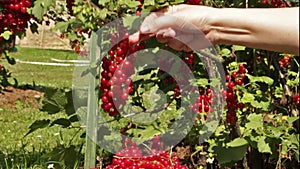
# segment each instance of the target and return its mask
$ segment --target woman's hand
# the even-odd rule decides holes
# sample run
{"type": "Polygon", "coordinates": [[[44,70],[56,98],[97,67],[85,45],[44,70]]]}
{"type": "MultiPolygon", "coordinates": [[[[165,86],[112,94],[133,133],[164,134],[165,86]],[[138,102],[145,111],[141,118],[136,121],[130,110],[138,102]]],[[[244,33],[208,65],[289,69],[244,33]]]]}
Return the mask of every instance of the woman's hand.
{"type": "Polygon", "coordinates": [[[136,33],[130,36],[130,41],[134,43],[143,39],[155,36],[158,41],[162,43],[166,43],[172,48],[176,50],[181,50],[188,51],[206,47],[211,46],[211,43],[217,43],[217,39],[215,38],[210,30],[210,17],[216,9],[210,7],[190,5],[178,5],[169,7],[156,12],[154,12],[147,16],[141,25],[140,30],[136,33]]]}
{"type": "Polygon", "coordinates": [[[159,42],[167,43],[172,48],[176,50],[183,50],[185,51],[196,50],[208,47],[212,44],[220,44],[241,45],[253,48],[256,48],[299,55],[299,8],[246,8],[248,9],[225,8],[219,9],[210,7],[194,5],[177,5],[163,9],[158,12],[154,12],[148,15],[142,23],[139,31],[129,37],[130,41],[134,43],[141,40],[155,36],[159,42]]]}

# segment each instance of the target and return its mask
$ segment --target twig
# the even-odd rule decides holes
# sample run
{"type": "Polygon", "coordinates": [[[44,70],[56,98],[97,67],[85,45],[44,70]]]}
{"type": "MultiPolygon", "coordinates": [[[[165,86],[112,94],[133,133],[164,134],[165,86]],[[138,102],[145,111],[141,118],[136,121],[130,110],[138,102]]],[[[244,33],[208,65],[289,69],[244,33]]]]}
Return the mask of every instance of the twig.
{"type": "Polygon", "coordinates": [[[69,126],[68,125],[67,129],[78,128],[83,129],[87,127],[85,125],[81,126],[71,126],[73,125],[69,126]]]}
{"type": "Polygon", "coordinates": [[[282,148],[282,144],[279,144],[279,155],[278,160],[276,166],[276,168],[274,169],[281,169],[281,156],[282,148]]]}

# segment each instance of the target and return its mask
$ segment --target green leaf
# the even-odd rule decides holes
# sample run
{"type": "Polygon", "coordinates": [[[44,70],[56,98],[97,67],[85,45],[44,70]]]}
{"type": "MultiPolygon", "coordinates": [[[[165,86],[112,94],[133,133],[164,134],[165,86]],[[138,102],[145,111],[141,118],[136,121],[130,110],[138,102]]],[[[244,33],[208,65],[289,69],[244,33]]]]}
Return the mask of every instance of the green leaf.
{"type": "Polygon", "coordinates": [[[69,118],[70,123],[71,122],[75,122],[79,121],[78,116],[79,115],[75,114],[73,115],[70,117],[69,118]]]}
{"type": "Polygon", "coordinates": [[[125,5],[129,7],[130,8],[135,8],[141,3],[139,1],[133,0],[120,0],[118,1],[119,5],[125,5]]]}
{"type": "Polygon", "coordinates": [[[135,30],[133,31],[135,31],[139,28],[141,19],[139,16],[132,15],[128,15],[125,17],[121,19],[123,19],[123,23],[126,28],[131,31],[135,30]]]}
{"type": "Polygon", "coordinates": [[[29,129],[30,129],[29,131],[24,137],[37,130],[38,129],[44,128],[48,126],[50,124],[50,120],[48,118],[47,120],[45,119],[43,120],[37,120],[33,123],[30,125],[29,129]]]}
{"type": "Polygon", "coordinates": [[[42,102],[43,102],[42,110],[47,112],[50,114],[54,114],[59,112],[65,109],[65,107],[67,103],[66,95],[65,94],[65,90],[63,89],[57,89],[47,88],[45,92],[45,96],[42,102]]]}
{"type": "Polygon", "coordinates": [[[111,1],[112,0],[98,0],[98,4],[103,6],[107,6],[105,5],[111,1]]]}
{"type": "Polygon", "coordinates": [[[9,39],[12,34],[12,32],[8,31],[4,31],[4,32],[0,34],[0,36],[4,38],[5,40],[9,40],[9,39]]]}
{"type": "Polygon", "coordinates": [[[185,0],[172,0],[170,3],[173,5],[175,5],[185,2],[185,0]]]}
{"type": "Polygon", "coordinates": [[[221,51],[221,55],[224,56],[230,56],[231,55],[231,51],[229,49],[225,48],[224,47],[221,51]]]}
{"type": "Polygon", "coordinates": [[[259,152],[264,153],[268,153],[272,154],[271,147],[270,149],[269,142],[268,144],[265,140],[265,136],[259,136],[258,138],[257,147],[259,152]]]}
{"type": "Polygon", "coordinates": [[[247,147],[247,145],[235,147],[227,147],[229,148],[223,147],[220,143],[218,146],[214,147],[213,151],[217,154],[216,158],[220,164],[224,164],[229,163],[233,161],[238,161],[242,159],[246,153],[248,145],[247,147]]]}
{"type": "Polygon", "coordinates": [[[63,21],[64,22],[60,22],[56,23],[56,24],[53,30],[60,30],[62,32],[66,32],[69,25],[69,22],[63,21]]]}
{"type": "Polygon", "coordinates": [[[6,59],[9,64],[14,65],[16,64],[16,60],[14,58],[7,55],[6,54],[6,59]]]}
{"type": "Polygon", "coordinates": [[[251,101],[251,104],[253,107],[260,108],[263,110],[267,111],[270,105],[270,101],[258,101],[255,100],[251,101]]]}
{"type": "Polygon", "coordinates": [[[101,10],[100,13],[100,18],[104,20],[107,16],[108,11],[107,8],[105,8],[101,10]]]}
{"type": "Polygon", "coordinates": [[[154,6],[155,4],[155,0],[148,0],[144,1],[144,4],[142,5],[149,6],[154,6]]]}
{"type": "Polygon", "coordinates": [[[237,51],[243,51],[247,48],[245,46],[233,45],[234,50],[237,51]]]}
{"type": "Polygon", "coordinates": [[[45,98],[43,101],[43,105],[41,110],[44,111],[48,112],[49,114],[53,114],[57,113],[61,111],[61,108],[55,101],[49,100],[45,98]]]}
{"type": "Polygon", "coordinates": [[[148,140],[152,139],[155,135],[159,135],[163,132],[159,130],[154,126],[156,125],[150,125],[145,128],[143,129],[133,129],[129,130],[130,132],[128,133],[134,134],[136,136],[141,136],[137,138],[135,137],[132,139],[135,141],[139,144],[147,140],[148,140]]]}
{"type": "Polygon", "coordinates": [[[56,1],[57,0],[36,0],[34,3],[34,5],[31,11],[31,14],[35,16],[38,20],[42,20],[44,15],[45,13],[46,15],[46,13],[50,7],[50,6],[55,5],[56,1]]]}
{"type": "Polygon", "coordinates": [[[64,107],[66,114],[69,116],[73,114],[75,114],[75,109],[73,101],[74,97],[73,99],[74,96],[72,92],[73,91],[66,91],[65,94],[66,99],[66,103],[64,107]]]}
{"type": "Polygon", "coordinates": [[[300,118],[298,117],[287,117],[287,122],[290,124],[294,122],[300,118]]]}
{"type": "Polygon", "coordinates": [[[253,83],[260,82],[265,83],[269,85],[272,85],[274,81],[272,78],[265,76],[251,76],[253,75],[246,74],[252,84],[253,83]]]}
{"type": "Polygon", "coordinates": [[[241,99],[240,101],[243,103],[251,103],[255,98],[253,94],[249,93],[245,93],[241,99]]]}
{"type": "Polygon", "coordinates": [[[38,33],[38,27],[37,23],[34,22],[30,24],[30,29],[33,34],[36,33],[38,33]]]}
{"type": "Polygon", "coordinates": [[[56,124],[61,126],[65,128],[70,126],[71,124],[70,120],[63,118],[58,118],[60,119],[56,119],[56,120],[52,122],[50,126],[52,126],[56,124]]]}
{"type": "Polygon", "coordinates": [[[249,129],[254,129],[255,131],[258,127],[259,128],[263,127],[263,118],[261,114],[257,114],[254,113],[250,114],[247,118],[248,121],[250,121],[246,123],[245,126],[245,127],[249,129]]]}
{"type": "Polygon", "coordinates": [[[201,78],[193,80],[192,84],[193,83],[194,83],[199,86],[204,86],[209,85],[209,82],[207,78],[201,78]]]}
{"type": "Polygon", "coordinates": [[[228,143],[227,144],[228,147],[238,147],[248,145],[247,139],[246,141],[244,138],[237,138],[232,141],[228,143]]]}

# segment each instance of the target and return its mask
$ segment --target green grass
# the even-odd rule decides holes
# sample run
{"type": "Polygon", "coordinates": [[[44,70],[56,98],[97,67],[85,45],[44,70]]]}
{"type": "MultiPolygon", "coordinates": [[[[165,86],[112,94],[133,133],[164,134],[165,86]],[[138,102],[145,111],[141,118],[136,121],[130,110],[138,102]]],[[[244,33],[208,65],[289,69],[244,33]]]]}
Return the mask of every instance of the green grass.
{"type": "MultiPolygon", "coordinates": [[[[55,87],[71,87],[72,83],[73,74],[74,66],[62,67],[64,66],[54,66],[38,65],[34,65],[22,63],[18,63],[18,62],[14,65],[5,64],[5,61],[4,64],[9,71],[11,72],[12,76],[18,80],[19,85],[30,84],[37,84],[42,86],[55,87]]],[[[72,51],[42,49],[24,48],[19,47],[17,52],[9,54],[10,56],[16,59],[19,59],[23,61],[48,62],[55,62],[50,59],[53,58],[63,60],[78,60],[78,54],[72,51]]],[[[13,83],[12,78],[9,82],[13,83]]]]}
{"type": "MultiPolygon", "coordinates": [[[[46,128],[40,129],[24,137],[29,130],[29,127],[35,120],[48,119],[52,120],[67,116],[63,113],[59,113],[54,115],[50,115],[20,101],[17,101],[14,109],[0,108],[0,169],[9,169],[20,168],[25,169],[29,168],[34,169],[43,168],[47,168],[47,158],[44,158],[45,153],[49,152],[58,146],[78,145],[82,143],[83,140],[78,137],[83,131],[78,132],[78,129],[71,129],[61,128],[58,126],[54,126],[50,128],[46,128]],[[72,140],[75,135],[76,139],[72,140]]],[[[0,61],[11,73],[13,78],[16,78],[19,86],[34,85],[42,87],[63,88],[70,88],[72,84],[74,66],[67,67],[36,65],[17,63],[14,65],[9,65],[3,57],[0,61]]],[[[78,56],[75,52],[71,51],[22,48],[18,48],[18,51],[10,54],[11,57],[25,61],[48,62],[55,62],[50,59],[52,58],[63,60],[77,60],[78,56]]],[[[13,83],[12,79],[9,81],[13,83]]]]}

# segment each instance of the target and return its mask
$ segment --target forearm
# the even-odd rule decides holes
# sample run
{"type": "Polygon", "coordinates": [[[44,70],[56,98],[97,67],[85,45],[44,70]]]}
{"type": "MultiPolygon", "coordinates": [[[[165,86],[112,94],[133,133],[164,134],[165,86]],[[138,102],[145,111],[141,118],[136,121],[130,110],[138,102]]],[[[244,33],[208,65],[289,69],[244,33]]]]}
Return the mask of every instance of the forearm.
{"type": "Polygon", "coordinates": [[[217,42],[215,43],[226,44],[230,44],[243,45],[248,47],[257,48],[299,55],[299,8],[277,8],[275,9],[216,9],[216,13],[211,18],[210,32],[212,32],[217,42]]]}

